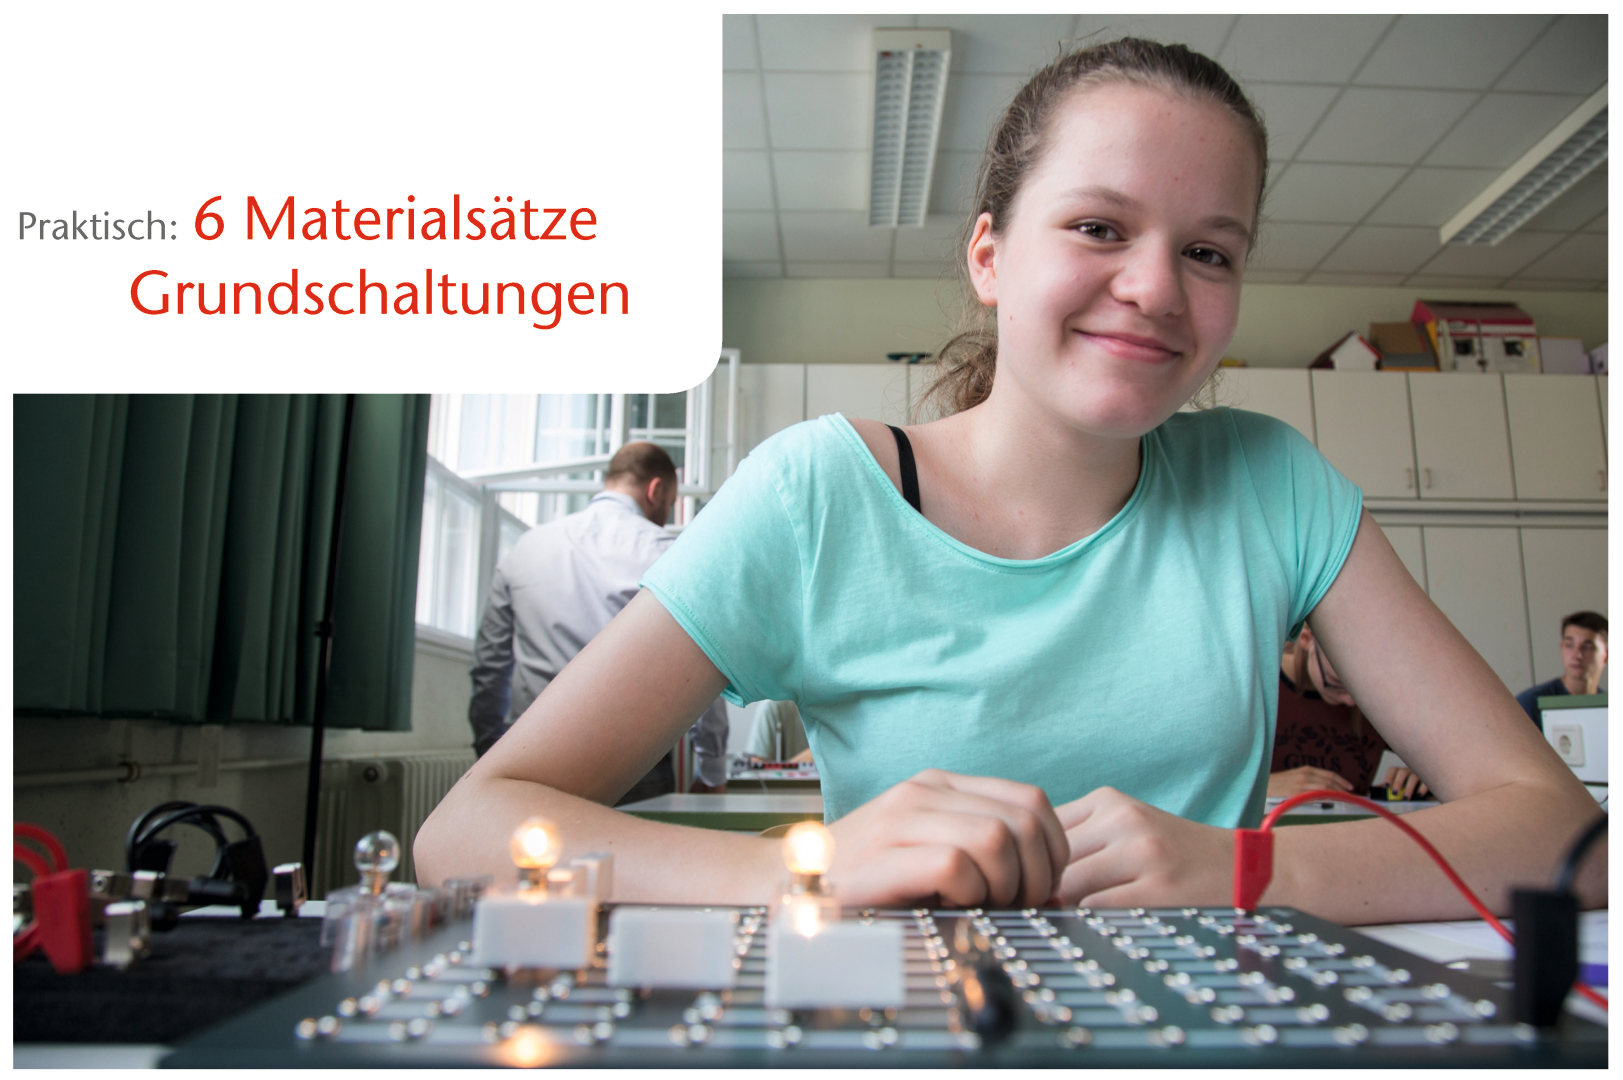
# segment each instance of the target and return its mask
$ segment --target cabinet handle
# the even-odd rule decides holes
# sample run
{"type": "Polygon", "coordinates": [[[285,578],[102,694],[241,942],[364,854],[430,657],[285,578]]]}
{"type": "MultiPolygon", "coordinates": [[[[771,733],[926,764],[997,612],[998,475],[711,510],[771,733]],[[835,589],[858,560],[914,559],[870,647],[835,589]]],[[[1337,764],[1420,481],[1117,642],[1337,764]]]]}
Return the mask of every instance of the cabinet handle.
{"type": "Polygon", "coordinates": [[[1404,467],[1405,479],[1405,490],[1410,490],[1414,489],[1415,485],[1414,469],[1411,467],[1404,467]]]}
{"type": "Polygon", "coordinates": [[[1607,489],[1607,471],[1605,468],[1597,470],[1599,482],[1599,490],[1604,493],[1607,489]]]}
{"type": "Polygon", "coordinates": [[[1423,487],[1426,489],[1431,489],[1433,485],[1432,480],[1432,474],[1430,469],[1427,467],[1422,469],[1423,487]]]}

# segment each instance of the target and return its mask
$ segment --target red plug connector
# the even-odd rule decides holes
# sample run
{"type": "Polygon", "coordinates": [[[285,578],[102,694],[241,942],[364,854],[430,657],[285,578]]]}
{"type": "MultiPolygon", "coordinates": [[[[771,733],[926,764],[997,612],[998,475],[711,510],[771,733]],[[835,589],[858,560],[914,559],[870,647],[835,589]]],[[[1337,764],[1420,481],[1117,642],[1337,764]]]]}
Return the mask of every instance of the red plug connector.
{"type": "Polygon", "coordinates": [[[68,869],[65,850],[53,835],[39,826],[14,822],[14,858],[28,866],[35,874],[30,886],[35,920],[14,938],[14,963],[42,947],[58,974],[70,974],[85,970],[92,963],[92,943],[88,873],[82,869],[68,869]],[[32,840],[44,848],[49,862],[18,842],[17,838],[32,840]]]}
{"type": "Polygon", "coordinates": [[[1233,907],[1249,912],[1254,910],[1261,896],[1271,881],[1273,865],[1273,836],[1271,831],[1246,829],[1237,829],[1236,834],[1233,895],[1233,907]]]}

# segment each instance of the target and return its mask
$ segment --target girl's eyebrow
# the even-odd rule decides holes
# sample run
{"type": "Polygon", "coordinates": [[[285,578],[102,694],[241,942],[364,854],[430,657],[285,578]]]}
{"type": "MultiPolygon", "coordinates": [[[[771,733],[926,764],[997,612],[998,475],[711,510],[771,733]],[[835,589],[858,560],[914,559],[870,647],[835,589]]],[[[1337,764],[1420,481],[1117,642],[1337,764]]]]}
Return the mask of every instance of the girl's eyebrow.
{"type": "MultiPolygon", "coordinates": [[[[1069,200],[1075,199],[1079,200],[1088,199],[1102,201],[1125,210],[1141,210],[1142,203],[1125,193],[1106,186],[1094,185],[1070,189],[1062,194],[1062,198],[1069,200]]],[[[1248,249],[1252,240],[1251,230],[1241,221],[1226,215],[1213,215],[1198,222],[1201,228],[1235,235],[1248,249]]]]}

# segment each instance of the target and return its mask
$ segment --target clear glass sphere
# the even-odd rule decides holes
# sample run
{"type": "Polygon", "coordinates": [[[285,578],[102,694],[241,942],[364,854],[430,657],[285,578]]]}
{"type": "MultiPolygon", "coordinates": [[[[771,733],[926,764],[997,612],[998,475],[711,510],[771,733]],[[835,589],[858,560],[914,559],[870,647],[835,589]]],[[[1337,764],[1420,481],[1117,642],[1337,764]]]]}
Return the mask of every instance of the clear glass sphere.
{"type": "Polygon", "coordinates": [[[400,863],[400,844],[396,837],[388,831],[380,830],[367,834],[358,841],[354,850],[354,865],[364,875],[371,873],[391,873],[400,863]]]}

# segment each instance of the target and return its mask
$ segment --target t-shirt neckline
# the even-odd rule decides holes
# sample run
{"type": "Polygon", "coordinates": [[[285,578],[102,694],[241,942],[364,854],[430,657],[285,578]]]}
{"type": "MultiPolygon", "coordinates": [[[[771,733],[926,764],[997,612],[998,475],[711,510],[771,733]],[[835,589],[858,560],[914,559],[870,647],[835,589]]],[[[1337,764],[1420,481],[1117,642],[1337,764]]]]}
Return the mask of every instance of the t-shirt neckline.
{"type": "Polygon", "coordinates": [[[869,474],[874,479],[893,510],[930,538],[969,559],[1002,569],[1025,570],[1042,570],[1073,559],[1089,548],[1098,545],[1120,530],[1136,512],[1148,488],[1154,461],[1149,432],[1140,438],[1141,456],[1140,475],[1126,504],[1108,521],[1096,531],[1044,556],[1029,560],[1010,559],[996,556],[964,543],[942,530],[906,501],[873,456],[866,443],[842,413],[830,413],[821,418],[830,421],[869,474]]]}

